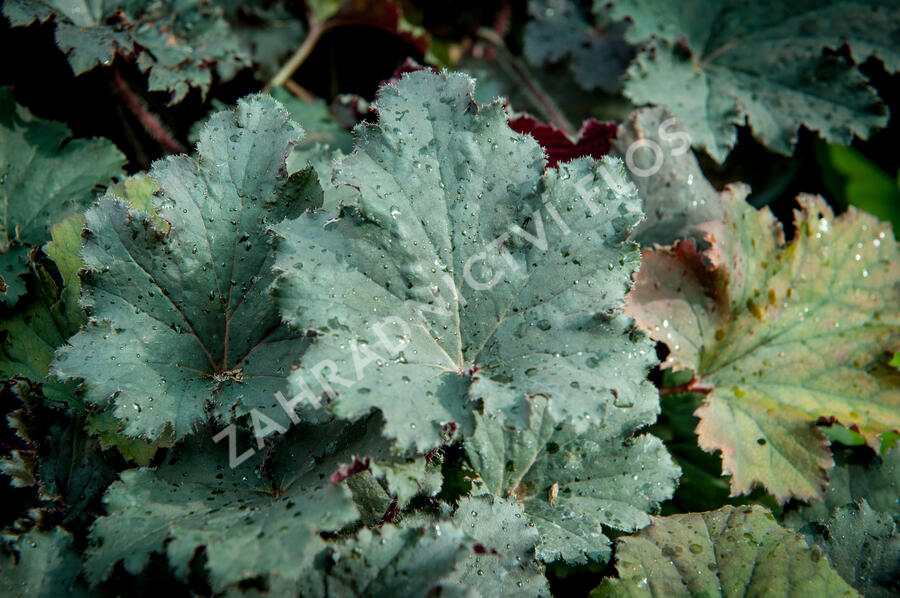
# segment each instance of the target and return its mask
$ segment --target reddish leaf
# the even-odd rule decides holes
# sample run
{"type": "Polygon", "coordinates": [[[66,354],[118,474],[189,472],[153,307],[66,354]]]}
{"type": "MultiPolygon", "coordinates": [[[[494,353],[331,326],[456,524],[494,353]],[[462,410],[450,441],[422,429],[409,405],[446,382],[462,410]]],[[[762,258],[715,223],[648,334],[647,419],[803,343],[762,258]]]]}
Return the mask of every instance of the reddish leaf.
{"type": "Polygon", "coordinates": [[[900,388],[896,375],[885,363],[900,342],[900,256],[889,226],[854,208],[837,218],[821,198],[801,195],[795,217],[796,237],[786,244],[781,226],[768,210],[756,211],[744,201],[748,188],[734,185],[722,194],[725,217],[699,226],[711,247],[700,253],[692,241],[644,253],[634,291],[629,296],[626,310],[653,338],[666,343],[671,351],[667,366],[696,371],[695,389],[707,389],[707,400],[696,413],[701,420],[697,428],[701,448],[722,453],[724,473],[732,475],[731,488],[734,495],[748,493],[760,481],[781,503],[794,496],[805,499],[820,498],[827,479],[824,471],[834,466],[826,438],[816,424],[821,417],[855,427],[873,449],[879,450],[883,434],[900,428],[900,388]]]}
{"type": "Polygon", "coordinates": [[[610,153],[612,142],[615,138],[617,128],[615,122],[602,122],[592,118],[584,121],[577,140],[573,141],[561,131],[552,125],[544,123],[527,114],[523,114],[509,121],[510,127],[518,133],[532,135],[544,149],[547,155],[549,168],[555,167],[559,162],[567,162],[579,157],[588,156],[598,159],[610,153]]]}

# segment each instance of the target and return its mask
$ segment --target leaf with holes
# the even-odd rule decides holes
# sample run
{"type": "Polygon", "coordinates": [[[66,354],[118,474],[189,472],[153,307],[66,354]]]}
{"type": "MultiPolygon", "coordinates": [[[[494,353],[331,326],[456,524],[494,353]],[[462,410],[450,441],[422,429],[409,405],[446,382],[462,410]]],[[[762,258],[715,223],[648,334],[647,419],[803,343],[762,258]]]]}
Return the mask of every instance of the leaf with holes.
{"type": "Polygon", "coordinates": [[[889,226],[853,208],[837,218],[821,198],[801,195],[795,216],[796,238],[785,244],[782,228],[768,209],[757,211],[743,201],[748,189],[738,186],[723,194],[725,218],[701,226],[711,247],[701,254],[690,241],[657,251],[647,251],[626,311],[654,338],[670,346],[667,365],[697,372],[691,388],[710,393],[704,405],[697,410],[699,443],[706,451],[722,450],[723,471],[730,475],[733,495],[747,493],[759,481],[782,503],[791,497],[821,498],[826,481],[825,470],[834,466],[826,440],[815,424],[821,416],[854,425],[872,448],[880,448],[880,434],[900,428],[900,390],[886,360],[900,340],[900,255],[889,226]]]}
{"type": "Polygon", "coordinates": [[[705,149],[717,162],[722,162],[737,140],[737,126],[748,123],[755,137],[770,149],[787,155],[792,152],[801,125],[819,133],[827,140],[847,145],[857,136],[865,138],[874,130],[887,124],[887,113],[857,67],[871,55],[881,59],[889,72],[896,72],[900,64],[895,38],[900,9],[893,0],[860,0],[793,3],[770,0],[748,3],[737,0],[693,0],[689,2],[662,4],[648,0],[616,0],[611,11],[615,19],[629,18],[634,23],[625,36],[634,44],[649,41],[627,71],[624,94],[637,104],[651,103],[663,106],[683,123],[697,148],[705,149]],[[851,57],[841,56],[837,51],[846,43],[851,57]]]}
{"type": "Polygon", "coordinates": [[[303,133],[276,101],[264,96],[251,96],[239,102],[235,111],[220,112],[211,118],[201,134],[196,159],[176,155],[156,163],[150,174],[160,187],[154,200],[155,216],[132,208],[111,193],[85,213],[83,301],[90,322],[58,352],[52,369],[59,378],[84,378],[86,402],[100,406],[111,405],[125,435],[153,440],[170,434],[179,439],[209,415],[225,419],[257,409],[261,413],[280,413],[274,394],[283,389],[283,378],[308,345],[308,340],[284,326],[267,292],[274,258],[268,228],[286,217],[295,217],[320,202],[322,192],[312,168],[288,173],[285,159],[303,133]]]}
{"type": "Polygon", "coordinates": [[[472,100],[473,81],[464,75],[418,71],[382,89],[376,104],[378,123],[357,128],[357,149],[335,167],[334,181],[358,188],[355,200],[335,210],[307,214],[278,226],[275,297],[285,319],[298,330],[316,330],[316,340],[291,378],[297,401],[316,401],[326,396],[333,414],[354,419],[378,408],[385,416],[385,435],[397,440],[397,450],[434,448],[454,433],[471,434],[474,425],[473,410],[479,406],[509,422],[527,425],[530,397],[549,397],[549,417],[572,423],[578,433],[603,422],[614,400],[610,388],[616,388],[622,401],[639,402],[654,353],[620,310],[640,253],[626,238],[642,214],[620,161],[579,159],[544,172],[544,154],[534,139],[513,132],[502,104],[478,105],[472,100]]]}

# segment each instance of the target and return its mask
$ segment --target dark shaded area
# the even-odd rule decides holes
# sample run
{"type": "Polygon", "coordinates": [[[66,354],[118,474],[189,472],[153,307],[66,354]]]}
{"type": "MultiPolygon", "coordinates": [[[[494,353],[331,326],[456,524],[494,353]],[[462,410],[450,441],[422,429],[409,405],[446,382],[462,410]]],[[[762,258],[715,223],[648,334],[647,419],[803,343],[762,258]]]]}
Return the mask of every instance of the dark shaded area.
{"type": "Polygon", "coordinates": [[[384,31],[370,27],[348,26],[325,33],[309,58],[294,75],[293,79],[315,95],[330,101],[340,94],[348,93],[358,95],[369,100],[373,100],[379,84],[392,76],[408,57],[420,63],[425,57],[414,47],[384,31]]]}

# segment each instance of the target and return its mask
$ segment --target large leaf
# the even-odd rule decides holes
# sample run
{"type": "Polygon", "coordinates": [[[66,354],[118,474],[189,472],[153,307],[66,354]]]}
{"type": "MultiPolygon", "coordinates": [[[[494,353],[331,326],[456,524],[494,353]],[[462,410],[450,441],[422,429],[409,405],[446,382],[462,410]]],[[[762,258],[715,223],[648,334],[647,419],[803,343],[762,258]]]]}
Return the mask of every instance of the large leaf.
{"type": "Polygon", "coordinates": [[[629,438],[634,427],[654,421],[657,411],[655,393],[648,389],[637,405],[617,404],[608,410],[604,426],[576,435],[569,426],[556,425],[547,413],[547,401],[535,397],[529,427],[520,430],[504,426],[490,416],[476,416],[477,423],[474,435],[466,441],[466,450],[472,464],[492,493],[517,501],[536,524],[540,535],[537,556],[547,562],[562,559],[574,563],[583,563],[590,559],[603,561],[609,557],[609,540],[602,534],[601,525],[619,530],[634,531],[651,523],[647,513],[672,496],[680,471],[657,438],[647,435],[629,438]]]}
{"type": "Polygon", "coordinates": [[[544,172],[543,154],[535,140],[512,132],[501,103],[480,106],[472,101],[473,81],[464,75],[421,72],[407,74],[399,83],[382,88],[378,101],[379,123],[357,128],[357,149],[336,167],[334,180],[360,189],[354,201],[336,211],[308,214],[280,225],[276,268],[280,274],[273,291],[285,319],[301,330],[312,328],[320,334],[291,379],[299,400],[328,394],[333,413],[353,419],[377,408],[385,414],[385,434],[397,440],[397,449],[435,447],[455,431],[470,434],[474,426],[473,411],[478,406],[526,426],[530,396],[548,396],[550,417],[571,422],[578,433],[603,422],[617,392],[621,401],[638,403],[646,388],[646,372],[655,357],[642,334],[628,334],[632,324],[619,310],[640,254],[625,238],[640,218],[637,198],[625,181],[622,163],[608,158],[599,163],[583,158],[544,172]]]}
{"type": "Polygon", "coordinates": [[[93,190],[96,186],[105,184],[113,177],[121,173],[125,158],[110,141],[103,139],[76,139],[68,141],[72,134],[64,124],[37,118],[14,102],[11,87],[0,88],[0,207],[4,216],[0,221],[0,252],[6,252],[11,243],[38,245],[49,239],[50,227],[69,214],[80,211],[94,200],[93,190]]]}
{"type": "MultiPolygon", "coordinates": [[[[36,260],[32,266],[35,280],[32,295],[0,324],[0,331],[4,336],[0,349],[0,375],[7,377],[19,376],[40,384],[43,395],[54,403],[70,405],[80,412],[84,410],[77,384],[72,381],[61,381],[48,374],[55,350],[65,344],[67,339],[77,332],[86,319],[85,313],[79,305],[81,286],[78,272],[83,264],[81,257],[81,234],[84,224],[83,214],[71,214],[51,229],[51,240],[43,246],[43,251],[54,263],[58,279],[54,274],[54,268],[43,258],[36,260]]],[[[171,444],[165,440],[149,442],[142,439],[121,437],[118,433],[119,423],[109,412],[89,414],[87,425],[92,434],[98,434],[103,447],[115,446],[125,458],[143,465],[148,464],[158,446],[171,444]]],[[[136,208],[150,208],[155,183],[146,176],[136,175],[110,187],[136,208]]]]}
{"type": "Polygon", "coordinates": [[[283,325],[267,293],[273,254],[269,241],[269,227],[286,217],[295,217],[322,199],[312,167],[292,174],[285,167],[286,156],[303,133],[276,101],[264,96],[252,96],[239,102],[235,111],[220,112],[210,119],[200,136],[197,159],[177,155],[156,163],[150,174],[161,187],[153,201],[157,216],[130,208],[126,202],[110,194],[85,214],[83,302],[90,316],[90,322],[58,352],[53,372],[62,378],[85,378],[85,401],[100,406],[111,404],[125,435],[153,439],[172,433],[179,439],[210,414],[226,419],[253,410],[279,412],[274,393],[283,389],[282,380],[309,342],[283,325]]]}
{"type": "Polygon", "coordinates": [[[18,537],[6,547],[6,553],[0,562],[0,581],[3,585],[4,593],[22,598],[56,598],[63,595],[75,598],[86,597],[91,595],[77,578],[81,571],[81,559],[72,547],[72,538],[69,533],[58,527],[48,532],[42,532],[35,529],[18,537]]]}
{"type": "Polygon", "coordinates": [[[748,3],[737,0],[699,0],[661,5],[651,0],[615,0],[612,12],[615,19],[628,17],[634,22],[626,37],[634,43],[656,38],[629,68],[624,93],[637,104],[650,103],[663,105],[684,124],[696,147],[705,149],[715,160],[722,162],[736,141],[736,126],[748,122],[756,138],[775,152],[791,153],[801,125],[819,133],[827,140],[847,145],[856,136],[866,138],[872,129],[886,125],[887,114],[855,65],[874,55],[882,60],[890,73],[900,68],[900,56],[894,38],[900,7],[890,0],[844,0],[785,2],[770,0],[748,3]],[[823,51],[837,50],[847,43],[852,59],[823,51]]]}
{"type": "Polygon", "coordinates": [[[696,414],[702,419],[697,429],[701,446],[708,451],[722,450],[723,471],[730,475],[733,495],[747,493],[758,480],[781,502],[793,497],[820,498],[832,460],[826,440],[814,424],[819,417],[833,418],[846,425],[854,424],[872,448],[879,449],[881,433],[900,428],[900,390],[885,363],[900,340],[900,255],[888,226],[853,208],[837,219],[822,199],[801,194],[795,217],[796,237],[785,244],[781,227],[768,210],[757,211],[742,201],[747,189],[735,187],[725,196],[725,218],[702,226],[711,247],[701,255],[689,241],[668,250],[647,251],[627,311],[656,339],[669,345],[668,365],[697,372],[693,387],[711,393],[696,414]]]}
{"type": "Polygon", "coordinates": [[[815,543],[828,555],[837,572],[867,598],[889,598],[900,593],[900,533],[894,520],[886,513],[874,511],[864,499],[857,503],[852,503],[836,508],[829,518],[821,522],[816,522],[801,529],[810,544],[815,543]]]}
{"type": "Polygon", "coordinates": [[[205,96],[216,74],[226,81],[258,59],[270,74],[275,61],[302,38],[302,26],[284,9],[278,6],[266,7],[260,2],[247,2],[241,11],[229,3],[211,3],[198,0],[96,0],[87,4],[80,0],[12,0],[4,3],[3,11],[14,27],[55,18],[57,46],[66,54],[76,76],[99,65],[110,66],[117,55],[135,56],[142,71],[149,73],[149,90],[170,91],[172,103],[181,101],[191,88],[199,88],[205,96]],[[239,22],[248,13],[250,22],[260,18],[268,26],[254,26],[239,22]]]}
{"type": "Polygon", "coordinates": [[[619,577],[607,579],[592,595],[598,597],[612,596],[645,597],[657,596],[676,597],[704,596],[729,598],[742,596],[752,598],[767,596],[802,597],[810,596],[833,597],[859,596],[831,567],[819,548],[807,546],[800,536],[779,526],[769,512],[759,506],[735,507],[727,506],[715,511],[654,518],[653,524],[633,537],[624,537],[617,541],[616,556],[619,577]]]}
{"type": "Polygon", "coordinates": [[[691,148],[690,138],[682,127],[664,109],[653,107],[636,110],[619,129],[614,148],[626,162],[632,179],[644,203],[645,218],[634,231],[633,238],[644,246],[664,245],[688,238],[703,237],[694,230],[698,224],[722,218],[724,212],[717,192],[705,177],[691,148]]]}
{"type": "MultiPolygon", "coordinates": [[[[367,433],[364,421],[349,427],[335,422],[298,426],[278,441],[266,460],[259,452],[239,466],[230,469],[221,449],[204,433],[190,438],[157,469],[134,469],[122,473],[121,481],[112,485],[104,498],[108,514],[97,520],[91,534],[94,541],[85,569],[92,584],[108,577],[119,560],[131,574],[141,572],[153,552],[165,553],[176,576],[187,579],[196,549],[205,548],[206,566],[214,592],[243,580],[269,574],[296,582],[309,571],[316,555],[327,546],[318,532],[335,531],[358,518],[347,486],[332,481],[332,475],[356,453],[378,429],[367,433]]],[[[238,437],[238,443],[251,440],[238,437]]]]}

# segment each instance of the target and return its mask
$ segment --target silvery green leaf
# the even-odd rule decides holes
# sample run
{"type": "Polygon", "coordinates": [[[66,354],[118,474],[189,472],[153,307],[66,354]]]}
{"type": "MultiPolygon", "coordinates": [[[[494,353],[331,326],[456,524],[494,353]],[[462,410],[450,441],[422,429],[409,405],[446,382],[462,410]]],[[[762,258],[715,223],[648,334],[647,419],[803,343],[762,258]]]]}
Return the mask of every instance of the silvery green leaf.
{"type": "Polygon", "coordinates": [[[285,160],[303,132],[276,101],[266,96],[251,96],[240,101],[234,111],[223,111],[211,117],[201,133],[196,158],[174,155],[156,163],[150,173],[160,188],[153,200],[154,215],[136,209],[111,193],[85,213],[83,303],[90,317],[87,326],[58,351],[52,371],[61,378],[84,378],[86,402],[100,406],[111,405],[125,436],[155,439],[165,436],[183,437],[210,414],[226,420],[254,410],[289,424],[274,395],[284,389],[283,380],[310,341],[284,326],[268,294],[273,258],[269,228],[286,217],[295,217],[320,203],[322,192],[312,168],[289,173],[285,160]]]}
{"type": "Polygon", "coordinates": [[[772,0],[748,3],[737,0],[691,0],[685,3],[660,3],[647,0],[616,0],[611,11],[615,19],[630,18],[633,24],[626,36],[633,43],[650,41],[628,70],[624,94],[637,104],[652,103],[665,107],[684,125],[695,147],[706,150],[715,160],[722,163],[736,140],[736,126],[748,124],[759,141],[772,150],[784,154],[792,153],[801,124],[833,143],[849,144],[856,136],[866,139],[871,132],[887,124],[887,113],[857,67],[871,55],[881,59],[890,73],[900,68],[900,56],[894,38],[900,7],[888,0],[843,0],[787,2],[772,0]],[[826,49],[837,50],[846,43],[852,58],[826,53],[826,49]]]}
{"type": "Polygon", "coordinates": [[[334,181],[358,188],[355,201],[335,210],[309,213],[275,227],[279,235],[274,296],[285,319],[298,330],[314,329],[318,336],[291,379],[294,391],[308,400],[328,398],[331,412],[352,419],[378,408],[385,416],[385,435],[397,441],[397,450],[435,448],[455,432],[470,435],[474,427],[473,410],[480,407],[518,425],[527,425],[531,396],[549,396],[551,416],[571,423],[579,433],[603,421],[617,391],[621,400],[636,403],[646,390],[646,372],[656,357],[649,343],[620,312],[640,255],[635,244],[625,240],[641,217],[638,201],[619,161],[578,159],[545,172],[542,151],[533,139],[510,131],[502,104],[477,105],[472,99],[473,81],[464,75],[419,71],[383,88],[377,101],[378,123],[358,126],[356,150],[335,168],[334,181]]]}
{"type": "Polygon", "coordinates": [[[620,404],[609,409],[603,426],[577,435],[568,425],[557,425],[548,414],[547,401],[535,399],[528,428],[518,429],[504,426],[489,416],[477,416],[476,433],[464,443],[469,460],[491,492],[518,502],[541,533],[536,556],[546,562],[562,559],[571,563],[584,563],[588,560],[605,561],[610,555],[610,541],[602,532],[602,526],[626,532],[636,531],[650,523],[649,512],[658,508],[660,502],[672,497],[680,471],[658,438],[648,435],[630,436],[636,426],[656,420],[656,394],[648,388],[639,405],[620,404]]]}

